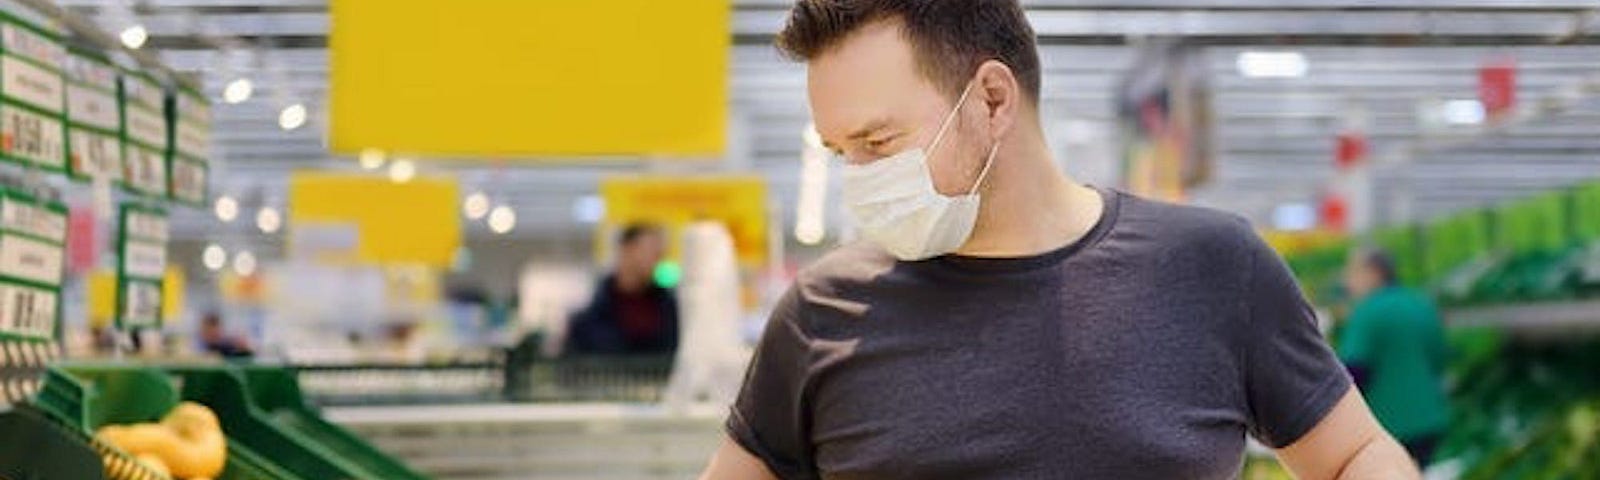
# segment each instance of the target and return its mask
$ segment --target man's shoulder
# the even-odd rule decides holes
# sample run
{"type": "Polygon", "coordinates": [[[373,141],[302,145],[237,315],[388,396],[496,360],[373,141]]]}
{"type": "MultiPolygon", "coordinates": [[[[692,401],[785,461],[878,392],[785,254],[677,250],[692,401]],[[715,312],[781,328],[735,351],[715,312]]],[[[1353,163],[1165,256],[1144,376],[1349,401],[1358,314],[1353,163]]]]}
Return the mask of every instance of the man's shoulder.
{"type": "Polygon", "coordinates": [[[800,270],[796,280],[798,286],[804,291],[810,292],[823,291],[833,291],[844,285],[868,283],[892,269],[897,261],[892,256],[882,249],[864,241],[860,241],[837,247],[809,265],[800,270]]]}
{"type": "Polygon", "coordinates": [[[1125,233],[1134,233],[1136,237],[1153,239],[1161,245],[1210,248],[1249,249],[1259,246],[1259,238],[1248,220],[1241,216],[1231,213],[1204,207],[1176,204],[1127,195],[1122,204],[1117,227],[1125,233]]]}

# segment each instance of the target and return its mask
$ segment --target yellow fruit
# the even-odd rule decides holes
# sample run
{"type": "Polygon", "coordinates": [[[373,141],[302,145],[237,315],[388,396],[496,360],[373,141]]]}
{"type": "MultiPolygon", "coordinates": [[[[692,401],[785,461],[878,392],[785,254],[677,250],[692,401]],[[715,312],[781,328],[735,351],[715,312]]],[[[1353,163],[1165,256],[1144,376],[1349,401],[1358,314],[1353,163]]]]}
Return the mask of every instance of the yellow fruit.
{"type": "Polygon", "coordinates": [[[226,440],[216,416],[211,410],[199,404],[184,402],[170,412],[161,422],[119,426],[105,426],[96,433],[102,440],[142,460],[148,458],[159,461],[163,470],[178,478],[213,478],[222,472],[226,459],[226,440]]]}
{"type": "Polygon", "coordinates": [[[134,457],[135,460],[141,463],[147,468],[162,475],[170,476],[171,472],[164,461],[160,458],[154,455],[146,454],[141,454],[134,457]]]}

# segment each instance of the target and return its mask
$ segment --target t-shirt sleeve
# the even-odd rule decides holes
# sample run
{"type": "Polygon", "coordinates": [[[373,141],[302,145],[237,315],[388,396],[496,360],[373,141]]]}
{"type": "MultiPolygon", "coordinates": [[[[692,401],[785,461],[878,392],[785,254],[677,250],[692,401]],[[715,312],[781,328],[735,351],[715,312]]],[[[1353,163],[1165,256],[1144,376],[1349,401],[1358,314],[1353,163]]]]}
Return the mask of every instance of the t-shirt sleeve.
{"type": "Polygon", "coordinates": [[[804,393],[809,377],[810,350],[800,321],[801,305],[798,290],[792,287],[777,305],[770,317],[747,371],[741,388],[726,423],[726,431],[732,439],[753,455],[760,459],[779,477],[785,479],[804,479],[817,478],[808,435],[809,415],[804,393]]]}
{"type": "Polygon", "coordinates": [[[1251,434],[1270,447],[1279,448],[1292,444],[1318,423],[1349,390],[1352,381],[1318,329],[1315,314],[1298,287],[1288,269],[1277,254],[1252,234],[1249,244],[1251,261],[1248,297],[1248,325],[1243,338],[1246,391],[1250,414],[1249,427],[1251,434]]]}

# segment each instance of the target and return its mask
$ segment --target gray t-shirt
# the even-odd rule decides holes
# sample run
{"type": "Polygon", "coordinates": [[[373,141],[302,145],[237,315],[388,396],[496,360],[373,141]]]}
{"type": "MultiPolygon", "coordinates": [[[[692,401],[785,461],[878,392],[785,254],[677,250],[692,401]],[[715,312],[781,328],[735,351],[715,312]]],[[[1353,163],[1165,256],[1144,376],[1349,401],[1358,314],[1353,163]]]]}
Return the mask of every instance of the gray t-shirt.
{"type": "Polygon", "coordinates": [[[731,437],[785,479],[1012,479],[1016,478],[1229,479],[1239,470],[1247,432],[1274,448],[1290,444],[1315,425],[1350,388],[1350,380],[1316,329],[1314,316],[1283,263],[1241,218],[1205,209],[1164,204],[1113,191],[1102,191],[1106,206],[1101,220],[1080,242],[1034,257],[1001,259],[946,256],[920,262],[899,262],[877,249],[860,244],[841,248],[807,268],[773,313],[726,425],[731,437]]]}

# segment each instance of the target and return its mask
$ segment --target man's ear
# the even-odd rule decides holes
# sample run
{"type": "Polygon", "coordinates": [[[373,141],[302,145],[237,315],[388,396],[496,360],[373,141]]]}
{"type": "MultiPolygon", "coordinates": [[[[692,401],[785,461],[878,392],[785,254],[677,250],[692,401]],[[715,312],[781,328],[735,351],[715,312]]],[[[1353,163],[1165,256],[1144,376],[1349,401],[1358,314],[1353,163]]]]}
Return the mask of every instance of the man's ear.
{"type": "Polygon", "coordinates": [[[1015,125],[1017,113],[1023,103],[1021,87],[1012,70],[1005,64],[997,60],[989,60],[981,64],[975,76],[976,86],[975,96],[986,106],[985,117],[994,142],[1004,137],[1015,125]]]}

